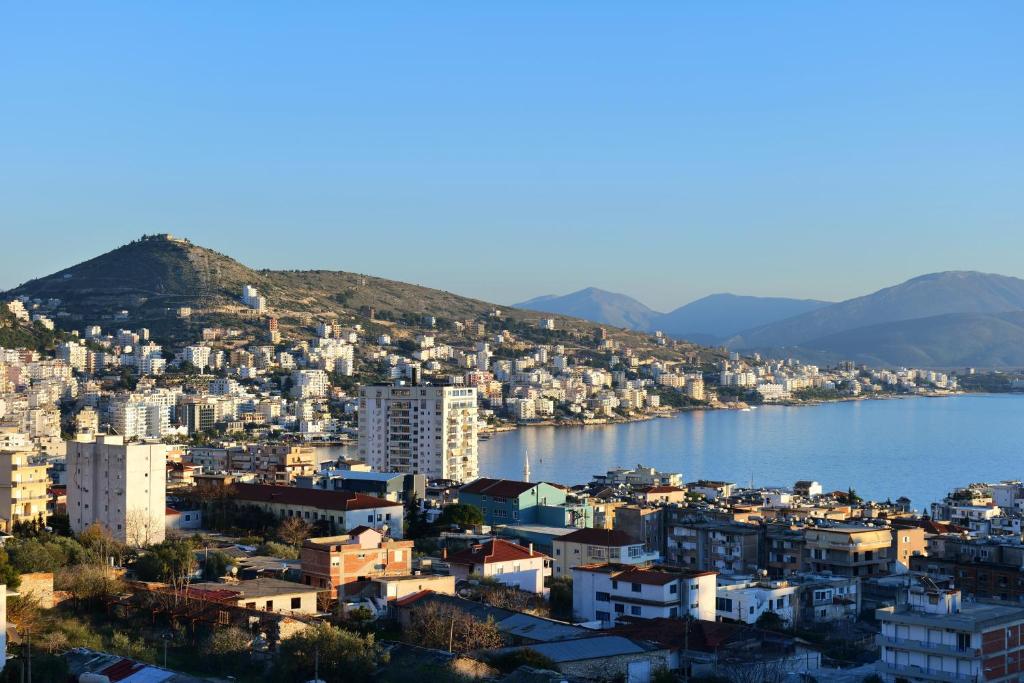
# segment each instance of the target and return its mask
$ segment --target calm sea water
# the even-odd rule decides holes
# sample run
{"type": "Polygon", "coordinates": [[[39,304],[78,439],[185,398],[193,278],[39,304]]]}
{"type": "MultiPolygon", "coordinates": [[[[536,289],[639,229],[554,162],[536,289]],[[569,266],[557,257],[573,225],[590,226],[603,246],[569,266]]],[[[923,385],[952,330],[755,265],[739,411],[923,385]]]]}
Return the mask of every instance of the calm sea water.
{"type": "Polygon", "coordinates": [[[480,476],[522,479],[524,450],[529,450],[532,479],[572,484],[588,482],[591,476],[617,466],[649,465],[664,471],[680,471],[688,481],[698,478],[721,479],[745,485],[790,485],[798,479],[818,479],[827,490],[854,488],[864,497],[879,500],[907,495],[915,508],[924,509],[953,487],[971,482],[1024,477],[1024,395],[967,395],[954,397],[859,401],[796,407],[763,406],[749,412],[713,411],[683,413],[674,417],[627,424],[580,427],[531,427],[493,436],[480,444],[480,476]]]}

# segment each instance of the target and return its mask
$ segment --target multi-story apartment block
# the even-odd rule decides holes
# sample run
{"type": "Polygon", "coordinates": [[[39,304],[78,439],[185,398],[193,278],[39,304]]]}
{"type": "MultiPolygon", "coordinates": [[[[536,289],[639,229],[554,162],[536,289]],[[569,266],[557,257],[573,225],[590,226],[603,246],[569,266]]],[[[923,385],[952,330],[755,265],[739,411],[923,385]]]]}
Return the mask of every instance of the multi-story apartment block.
{"type": "Polygon", "coordinates": [[[803,528],[794,528],[784,524],[769,524],[765,528],[766,559],[764,566],[770,578],[783,578],[800,571],[803,567],[805,541],[803,528]]]}
{"type": "Polygon", "coordinates": [[[336,598],[343,599],[346,594],[346,587],[363,586],[365,581],[376,577],[409,575],[412,570],[413,542],[385,539],[381,533],[368,527],[358,527],[343,535],[309,538],[304,542],[300,552],[302,582],[313,587],[332,590],[336,598]]]}
{"type": "Polygon", "coordinates": [[[1007,603],[962,603],[959,590],[940,588],[926,577],[919,584],[908,589],[907,600],[898,607],[887,607],[876,610],[875,614],[881,628],[878,641],[881,650],[878,671],[885,681],[892,683],[899,681],[1019,681],[1024,670],[1024,607],[1007,603]]]}
{"type": "Polygon", "coordinates": [[[666,560],[671,563],[697,570],[711,570],[728,574],[748,574],[758,570],[761,566],[763,538],[762,529],[759,525],[705,519],[684,509],[666,508],[667,522],[666,560]]]}
{"type": "Polygon", "coordinates": [[[375,385],[361,388],[359,404],[359,457],[379,471],[425,474],[429,478],[469,481],[478,477],[477,424],[477,398],[475,389],[449,386],[419,386],[415,382],[411,385],[375,385]]]}
{"type": "Polygon", "coordinates": [[[623,616],[646,618],[676,618],[689,617],[714,622],[716,614],[716,573],[696,571],[677,567],[658,565],[641,566],[601,563],[573,567],[573,611],[576,618],[582,621],[598,621],[605,625],[614,625],[617,619],[623,616]]]}
{"type": "Polygon", "coordinates": [[[72,531],[79,534],[93,523],[100,523],[119,541],[138,546],[161,542],[165,535],[167,446],[160,444],[126,444],[122,437],[82,435],[67,444],[67,506],[72,531]]]}
{"type": "Polygon", "coordinates": [[[611,562],[623,565],[632,565],[647,564],[660,560],[660,554],[646,551],[643,543],[620,530],[608,529],[586,528],[552,539],[554,576],[571,576],[571,569],[577,566],[602,562],[611,562]]]}
{"type": "Polygon", "coordinates": [[[808,528],[805,532],[805,566],[807,570],[817,573],[828,572],[841,576],[869,576],[889,571],[889,551],[892,541],[889,529],[854,525],[843,525],[832,527],[808,528]]]}
{"type": "Polygon", "coordinates": [[[930,555],[913,555],[909,558],[911,571],[924,572],[936,580],[951,579],[964,595],[981,598],[996,598],[1014,601],[1024,601],[1024,546],[1020,542],[1000,541],[989,539],[965,539],[951,537],[942,539],[941,549],[930,555]]]}
{"type": "MultiPolygon", "coordinates": [[[[34,452],[25,441],[22,447],[13,447],[5,451],[0,445],[0,529],[9,532],[16,521],[29,521],[47,517],[47,490],[48,484],[47,463],[40,458],[34,457],[34,452]]],[[[12,439],[8,442],[13,446],[17,441],[12,439]]]]}
{"type": "Polygon", "coordinates": [[[806,574],[796,574],[787,579],[790,584],[798,585],[800,589],[799,597],[800,603],[797,621],[802,624],[851,620],[855,620],[860,616],[862,603],[861,578],[845,576],[806,574]]]}

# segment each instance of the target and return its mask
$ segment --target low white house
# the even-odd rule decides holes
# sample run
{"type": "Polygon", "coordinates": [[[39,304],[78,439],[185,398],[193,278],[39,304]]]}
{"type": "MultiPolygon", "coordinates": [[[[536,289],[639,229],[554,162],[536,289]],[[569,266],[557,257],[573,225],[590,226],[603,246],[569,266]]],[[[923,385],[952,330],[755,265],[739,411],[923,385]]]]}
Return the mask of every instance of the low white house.
{"type": "Polygon", "coordinates": [[[762,615],[769,612],[774,613],[788,624],[793,624],[795,612],[799,608],[798,586],[789,584],[786,580],[757,580],[717,586],[716,615],[719,619],[750,624],[755,624],[762,615]]]}
{"type": "Polygon", "coordinates": [[[608,563],[581,565],[573,568],[573,609],[575,617],[582,621],[601,622],[602,626],[611,626],[622,616],[645,618],[680,618],[688,616],[697,619],[715,621],[716,572],[688,570],[680,567],[655,565],[639,566],[608,563]]]}
{"type": "Polygon", "coordinates": [[[495,538],[484,543],[472,545],[465,549],[448,555],[447,560],[451,568],[451,574],[459,580],[465,580],[473,578],[492,578],[503,584],[517,587],[522,590],[539,594],[544,594],[544,578],[551,575],[551,558],[533,550],[532,544],[526,547],[501,539],[495,538]]]}

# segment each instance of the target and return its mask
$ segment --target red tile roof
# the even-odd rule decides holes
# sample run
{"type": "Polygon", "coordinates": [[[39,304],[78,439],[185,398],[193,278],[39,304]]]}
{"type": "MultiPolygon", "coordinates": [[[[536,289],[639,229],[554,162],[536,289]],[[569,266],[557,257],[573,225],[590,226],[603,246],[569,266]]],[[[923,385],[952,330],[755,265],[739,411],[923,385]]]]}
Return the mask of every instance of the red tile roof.
{"type": "Polygon", "coordinates": [[[423,590],[405,596],[402,598],[395,601],[395,605],[398,607],[405,607],[416,602],[425,597],[435,592],[431,590],[423,590]]]}
{"type": "Polygon", "coordinates": [[[235,498],[244,501],[313,507],[326,510],[347,511],[363,509],[400,506],[402,504],[380,498],[349,491],[333,491],[301,488],[290,486],[251,484],[234,484],[235,498]]]}
{"type": "Polygon", "coordinates": [[[509,498],[518,496],[530,490],[538,484],[518,481],[487,478],[479,478],[460,488],[460,493],[469,493],[496,496],[509,498]]]}
{"type": "Polygon", "coordinates": [[[658,485],[643,489],[639,492],[646,494],[669,493],[682,493],[686,491],[679,487],[667,485],[658,485]]]}
{"type": "Polygon", "coordinates": [[[557,542],[577,543],[610,547],[620,547],[642,543],[622,530],[610,529],[584,528],[553,539],[557,542]]]}
{"type": "Polygon", "coordinates": [[[547,556],[514,543],[501,539],[493,539],[482,544],[475,545],[448,556],[447,561],[451,564],[475,565],[482,564],[491,564],[533,558],[547,558],[547,556]]]}

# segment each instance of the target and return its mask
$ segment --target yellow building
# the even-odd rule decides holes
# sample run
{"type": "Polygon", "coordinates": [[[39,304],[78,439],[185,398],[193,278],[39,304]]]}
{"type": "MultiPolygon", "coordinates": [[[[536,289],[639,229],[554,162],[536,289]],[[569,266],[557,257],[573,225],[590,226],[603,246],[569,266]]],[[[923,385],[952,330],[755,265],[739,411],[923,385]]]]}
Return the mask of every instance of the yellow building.
{"type": "Polygon", "coordinates": [[[892,536],[889,529],[854,525],[840,525],[835,527],[809,528],[805,531],[805,565],[808,570],[816,573],[829,572],[839,576],[871,576],[889,571],[890,555],[892,536]]]}
{"type": "Polygon", "coordinates": [[[8,532],[16,521],[23,520],[46,519],[47,499],[48,479],[46,463],[35,464],[32,451],[0,451],[0,527],[8,532]]]}

